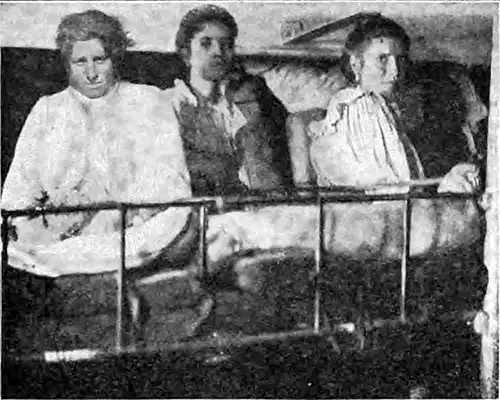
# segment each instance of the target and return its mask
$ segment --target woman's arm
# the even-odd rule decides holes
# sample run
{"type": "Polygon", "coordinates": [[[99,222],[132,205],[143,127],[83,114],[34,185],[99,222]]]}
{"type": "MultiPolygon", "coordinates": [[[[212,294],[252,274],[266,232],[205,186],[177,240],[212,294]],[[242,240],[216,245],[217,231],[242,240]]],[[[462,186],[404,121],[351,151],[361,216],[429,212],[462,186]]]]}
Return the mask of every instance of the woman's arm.
{"type": "Polygon", "coordinates": [[[309,150],[311,144],[311,140],[307,132],[312,121],[319,121],[325,118],[326,110],[322,109],[312,109],[310,110],[290,114],[287,121],[287,126],[288,142],[290,153],[294,184],[297,186],[316,184],[316,177],[311,163],[309,150]]]}
{"type": "Polygon", "coordinates": [[[43,190],[40,181],[37,159],[38,154],[44,150],[41,146],[41,136],[46,125],[47,103],[46,98],[42,97],[37,102],[29,114],[26,120],[17,142],[14,157],[5,180],[2,195],[2,208],[9,209],[20,209],[36,205],[39,203],[38,199],[43,200],[43,190]]]}

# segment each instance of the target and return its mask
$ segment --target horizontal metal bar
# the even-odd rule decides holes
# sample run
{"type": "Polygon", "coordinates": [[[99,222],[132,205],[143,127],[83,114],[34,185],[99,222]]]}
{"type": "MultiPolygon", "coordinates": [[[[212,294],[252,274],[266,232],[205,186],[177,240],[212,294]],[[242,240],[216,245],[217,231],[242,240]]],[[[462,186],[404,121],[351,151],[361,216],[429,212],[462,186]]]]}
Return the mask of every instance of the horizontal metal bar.
{"type": "Polygon", "coordinates": [[[13,217],[46,215],[79,212],[106,210],[118,210],[122,208],[132,209],[143,208],[191,207],[197,205],[221,204],[231,206],[257,205],[316,204],[318,195],[326,202],[337,202],[341,203],[350,202],[397,201],[412,199],[444,199],[448,198],[459,199],[471,199],[478,196],[474,194],[464,193],[408,193],[386,194],[366,194],[363,190],[350,188],[339,191],[338,189],[316,189],[295,191],[287,193],[276,193],[265,195],[251,195],[216,197],[201,197],[170,202],[146,203],[106,202],[89,204],[84,206],[36,207],[14,210],[1,209],[2,216],[13,217]]]}
{"type": "Polygon", "coordinates": [[[317,194],[307,193],[290,198],[274,198],[264,199],[248,197],[240,199],[229,199],[223,204],[234,205],[261,205],[311,204],[316,204],[318,195],[321,197],[324,203],[340,203],[355,202],[360,203],[378,201],[402,201],[412,199],[444,199],[448,198],[459,199],[471,199],[477,196],[470,194],[447,193],[431,194],[424,193],[420,194],[370,194],[350,192],[344,193],[321,191],[317,194]]]}
{"type": "MultiPolygon", "coordinates": [[[[144,355],[183,350],[194,351],[228,349],[245,345],[299,338],[318,337],[327,337],[337,332],[355,333],[356,325],[350,322],[336,324],[332,329],[322,329],[317,332],[313,329],[306,329],[283,332],[266,333],[255,335],[244,335],[238,336],[234,335],[220,336],[216,334],[204,339],[167,344],[163,347],[143,349],[124,348],[122,354],[144,355]]],[[[47,362],[76,361],[107,358],[115,356],[114,352],[95,349],[75,349],[58,352],[51,351],[21,356],[7,354],[3,355],[5,361],[17,363],[22,362],[47,362]]],[[[364,326],[365,330],[370,331],[374,329],[420,326],[430,322],[429,320],[423,321],[414,321],[410,319],[402,323],[399,317],[373,320],[370,326],[364,326]]],[[[445,313],[437,317],[432,321],[445,323],[464,322],[469,325],[478,311],[468,311],[445,313]]]]}
{"type": "MultiPolygon", "coordinates": [[[[271,333],[267,333],[256,335],[234,336],[220,337],[216,335],[212,335],[207,339],[203,339],[169,344],[164,347],[153,349],[143,349],[139,350],[126,348],[119,354],[129,354],[140,355],[156,354],[159,352],[166,352],[187,350],[192,351],[237,347],[242,345],[284,340],[294,338],[322,336],[326,334],[326,330],[315,333],[313,329],[304,329],[285,332],[271,333]]],[[[61,351],[56,352],[52,351],[24,356],[15,356],[8,354],[4,354],[5,359],[12,362],[28,362],[33,361],[52,362],[65,361],[88,360],[99,358],[105,358],[112,357],[116,354],[107,351],[95,349],[73,349],[75,350],[61,351]]]]}
{"type": "Polygon", "coordinates": [[[36,207],[14,210],[10,210],[2,209],[2,215],[5,215],[13,217],[22,216],[29,216],[57,214],[79,212],[113,210],[118,210],[123,208],[132,209],[142,208],[145,209],[154,208],[183,207],[190,207],[196,205],[214,203],[216,198],[194,198],[191,199],[169,202],[148,203],[104,202],[92,203],[87,205],[71,206],[49,207],[36,207]]]}

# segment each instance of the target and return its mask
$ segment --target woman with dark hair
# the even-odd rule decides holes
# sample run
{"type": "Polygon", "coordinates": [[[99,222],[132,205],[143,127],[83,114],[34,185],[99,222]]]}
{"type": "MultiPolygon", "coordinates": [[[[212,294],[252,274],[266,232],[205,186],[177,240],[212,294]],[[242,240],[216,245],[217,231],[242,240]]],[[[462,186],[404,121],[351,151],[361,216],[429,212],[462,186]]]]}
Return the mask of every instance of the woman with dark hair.
{"type": "MultiPolygon", "coordinates": [[[[410,38],[403,28],[392,20],[379,15],[359,21],[347,38],[341,60],[341,68],[346,80],[346,87],[333,95],[327,108],[326,117],[322,120],[309,123],[298,116],[294,118],[308,129],[294,129],[291,140],[294,158],[292,163],[295,171],[301,172],[296,180],[308,182],[312,175],[316,175],[318,186],[346,185],[361,186],[407,182],[413,179],[422,179],[430,169],[429,165],[422,165],[419,154],[412,141],[424,125],[423,99],[426,93],[421,86],[412,82],[414,73],[409,74],[410,66],[409,56],[410,38]],[[303,172],[308,170],[311,165],[312,174],[303,172]]],[[[443,172],[449,172],[442,181],[440,190],[469,191],[478,187],[478,170],[474,165],[465,163],[466,159],[458,159],[443,172]]]]}
{"type": "MultiPolygon", "coordinates": [[[[402,201],[376,202],[345,202],[326,204],[323,209],[323,226],[319,222],[317,206],[311,205],[293,205],[262,207],[257,210],[233,212],[210,216],[207,234],[211,261],[225,260],[218,268],[231,267],[211,281],[210,292],[230,289],[230,283],[244,291],[257,292],[267,289],[261,282],[282,282],[280,290],[289,291],[283,276],[300,277],[301,263],[279,262],[274,270],[269,269],[265,261],[281,257],[284,261],[289,249],[318,249],[318,229],[322,226],[324,237],[321,249],[334,260],[338,257],[365,263],[380,259],[388,261],[400,259],[404,246],[404,227],[405,206],[402,201]],[[257,250],[254,261],[239,263],[237,258],[250,249],[257,250]],[[225,257],[232,254],[235,263],[227,262],[225,257]]],[[[350,85],[336,94],[330,102],[325,120],[321,122],[318,131],[313,133],[311,153],[320,185],[365,185],[384,182],[397,184],[424,176],[416,150],[400,130],[396,117],[397,111],[392,104],[392,94],[401,77],[400,66],[406,64],[409,40],[401,27],[388,19],[376,19],[358,27],[350,36],[346,59],[352,76],[350,85]]],[[[173,92],[173,103],[184,130],[182,134],[192,179],[206,182],[217,176],[208,164],[219,162],[216,156],[207,156],[206,168],[198,176],[192,171],[199,153],[191,150],[186,144],[194,142],[193,137],[214,138],[194,122],[189,132],[189,122],[200,116],[199,107],[203,100],[202,91],[209,97],[221,76],[227,76],[227,60],[231,59],[232,51],[223,52],[225,42],[231,48],[229,29],[221,31],[217,25],[208,25],[192,38],[190,49],[186,50],[187,60],[190,66],[190,79],[182,91],[178,85],[173,92]],[[218,62],[211,63],[211,58],[203,58],[203,43],[209,48],[216,42],[218,62]],[[202,173],[212,175],[207,179],[202,173]]],[[[412,203],[409,257],[418,257],[445,254],[474,245],[479,239],[479,215],[477,206],[473,201],[458,199],[450,200],[414,199],[412,203]]],[[[473,189],[460,174],[468,172],[469,166],[459,166],[463,170],[454,172],[440,186],[441,190],[460,191],[473,189]]],[[[328,277],[335,283],[339,269],[330,264],[325,270],[328,277]]],[[[401,190],[399,184],[382,190],[401,190]]]]}
{"type": "Polygon", "coordinates": [[[329,186],[337,184],[367,185],[371,183],[393,183],[423,176],[422,168],[412,145],[402,132],[398,132],[398,128],[390,98],[403,72],[409,48],[409,39],[402,28],[392,21],[384,18],[375,18],[359,24],[347,38],[343,59],[343,70],[349,82],[349,86],[334,95],[330,101],[325,119],[322,123],[321,129],[312,135],[311,154],[312,162],[318,177],[318,185],[329,186]]]}
{"type": "Polygon", "coordinates": [[[173,106],[183,143],[193,191],[197,195],[216,195],[242,192],[248,189],[264,190],[285,188],[291,184],[288,148],[286,137],[287,110],[272,93],[262,78],[246,74],[236,61],[234,47],[238,29],[236,22],[230,13],[219,6],[206,5],[191,10],[182,18],[175,41],[177,51],[187,67],[187,72],[183,79],[176,80],[174,88],[166,91],[165,96],[173,106]]]}
{"type": "MultiPolygon", "coordinates": [[[[347,87],[334,94],[329,104],[325,119],[309,125],[309,135],[311,139],[310,158],[320,186],[344,185],[365,186],[402,182],[424,178],[424,170],[419,155],[407,135],[408,129],[401,117],[400,102],[401,93],[407,91],[405,76],[409,62],[410,39],[402,27],[388,18],[377,16],[360,22],[348,36],[342,59],[342,69],[348,82],[347,87]]],[[[446,175],[439,190],[471,191],[478,186],[478,171],[473,164],[458,164],[446,175]]]]}
{"type": "Polygon", "coordinates": [[[189,59],[191,48],[191,42],[196,34],[200,32],[204,29],[205,25],[209,23],[222,25],[227,29],[232,46],[234,47],[234,41],[238,35],[238,26],[233,16],[225,9],[221,7],[213,5],[204,6],[192,9],[183,17],[176,35],[175,42],[176,50],[185,60],[189,59]]]}
{"type": "Polygon", "coordinates": [[[399,42],[401,46],[401,50],[402,54],[398,61],[400,62],[400,72],[403,73],[405,68],[404,64],[408,61],[407,57],[410,47],[410,38],[400,25],[389,19],[382,17],[375,17],[359,23],[353,31],[347,37],[344,47],[344,51],[341,60],[341,64],[342,70],[347,80],[352,84],[356,84],[359,79],[359,74],[353,70],[351,57],[354,55],[360,57],[365,45],[368,45],[373,39],[390,38],[399,42]]]}

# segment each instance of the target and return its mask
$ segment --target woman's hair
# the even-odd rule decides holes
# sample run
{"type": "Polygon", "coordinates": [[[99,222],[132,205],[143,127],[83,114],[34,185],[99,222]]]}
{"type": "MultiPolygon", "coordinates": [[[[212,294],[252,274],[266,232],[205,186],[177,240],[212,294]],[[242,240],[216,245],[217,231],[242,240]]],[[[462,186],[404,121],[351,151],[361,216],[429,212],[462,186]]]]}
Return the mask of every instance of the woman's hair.
{"type": "Polygon", "coordinates": [[[411,42],[409,37],[404,28],[391,19],[381,16],[373,16],[358,22],[353,31],[348,36],[345,43],[343,54],[341,58],[341,69],[348,81],[354,82],[355,75],[351,68],[350,59],[351,55],[362,50],[363,46],[368,43],[373,39],[382,37],[397,40],[403,45],[403,49],[407,53],[409,50],[411,42]]]}
{"type": "Polygon", "coordinates": [[[190,48],[190,44],[193,38],[198,32],[202,31],[207,23],[217,23],[223,25],[229,30],[232,37],[236,38],[238,34],[238,26],[233,16],[225,9],[219,6],[213,5],[204,5],[190,10],[182,19],[176,35],[175,42],[176,51],[182,58],[185,54],[185,51],[190,48]]]}
{"type": "Polygon", "coordinates": [[[111,59],[115,68],[122,62],[125,51],[133,43],[127,36],[120,21],[116,18],[108,15],[98,10],[88,10],[84,12],[71,14],[64,17],[58,27],[56,38],[56,44],[62,55],[66,66],[67,66],[72,53],[73,46],[76,41],[84,41],[92,39],[100,39],[106,54],[111,59]]]}

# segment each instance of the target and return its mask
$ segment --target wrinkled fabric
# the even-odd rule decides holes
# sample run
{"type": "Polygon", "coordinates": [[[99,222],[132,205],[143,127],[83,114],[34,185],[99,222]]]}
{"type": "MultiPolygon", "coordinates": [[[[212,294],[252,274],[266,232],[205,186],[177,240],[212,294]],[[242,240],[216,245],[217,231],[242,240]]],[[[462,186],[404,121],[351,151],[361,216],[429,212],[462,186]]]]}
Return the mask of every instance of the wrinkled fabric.
{"type": "MultiPolygon", "coordinates": [[[[211,217],[209,230],[207,236],[210,244],[208,251],[211,260],[215,260],[231,254],[235,251],[253,249],[268,250],[279,249],[284,251],[296,249],[316,250],[318,245],[318,207],[313,205],[294,205],[288,206],[263,207],[253,211],[235,212],[211,217]]],[[[323,211],[323,248],[326,256],[339,256],[361,261],[378,259],[391,260],[400,260],[404,250],[404,238],[405,204],[401,201],[378,201],[366,203],[350,203],[325,204],[323,211]]],[[[435,255],[445,255],[458,249],[463,249],[478,243],[481,237],[480,229],[481,221],[476,205],[472,202],[460,199],[414,199],[412,204],[409,257],[427,257],[435,255]]]]}
{"type": "Polygon", "coordinates": [[[311,124],[308,132],[312,140],[310,151],[311,161],[316,172],[319,186],[345,185],[364,186],[385,183],[407,182],[411,179],[423,177],[423,170],[415,150],[399,125],[397,119],[397,111],[380,96],[363,92],[359,87],[343,89],[335,94],[329,104],[325,119],[311,124]]]}
{"type": "MultiPolygon", "coordinates": [[[[189,177],[177,127],[172,125],[167,108],[161,103],[160,90],[154,87],[121,82],[102,99],[87,99],[71,88],[50,96],[41,97],[27,118],[16,147],[15,156],[6,179],[2,196],[2,208],[15,209],[40,206],[83,205],[106,201],[138,203],[165,202],[191,196],[189,177]]],[[[116,270],[120,262],[120,219],[118,211],[102,211],[30,218],[17,218],[12,221],[16,229],[17,240],[11,240],[9,246],[9,265],[37,274],[55,276],[77,273],[97,273],[116,270]]],[[[138,267],[156,257],[179,233],[186,223],[190,211],[186,209],[143,209],[128,211],[126,243],[127,267],[138,267]]]]}

